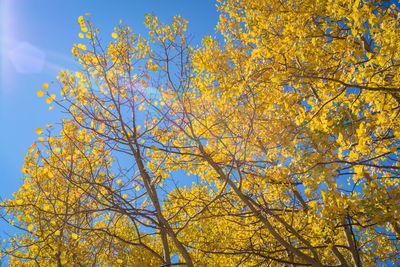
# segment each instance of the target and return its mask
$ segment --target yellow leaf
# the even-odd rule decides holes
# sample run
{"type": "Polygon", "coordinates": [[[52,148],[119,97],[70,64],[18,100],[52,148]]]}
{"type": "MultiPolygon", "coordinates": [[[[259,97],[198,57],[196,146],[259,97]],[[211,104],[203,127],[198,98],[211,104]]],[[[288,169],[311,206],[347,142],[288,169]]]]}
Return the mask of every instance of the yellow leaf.
{"type": "Polygon", "coordinates": [[[124,194],[123,197],[125,200],[127,198],[127,194],[124,194]]]}
{"type": "Polygon", "coordinates": [[[28,231],[32,232],[31,231],[33,230],[34,226],[35,225],[31,224],[28,226],[28,231]]]}
{"type": "Polygon", "coordinates": [[[79,38],[84,38],[84,37],[83,33],[79,33],[79,38]]]}
{"type": "Polygon", "coordinates": [[[28,148],[27,154],[30,154],[36,146],[36,141],[34,144],[33,143],[29,149],[28,148]]]}
{"type": "Polygon", "coordinates": [[[305,196],[309,198],[310,196],[311,198],[311,189],[310,188],[306,188],[305,191],[305,196]]]}
{"type": "Polygon", "coordinates": [[[44,83],[43,86],[44,89],[48,89],[48,84],[46,83],[44,83]]]}
{"type": "Polygon", "coordinates": [[[116,39],[118,36],[114,31],[112,34],[112,38],[116,39]]]}
{"type": "Polygon", "coordinates": [[[318,203],[316,201],[312,201],[309,203],[310,207],[312,207],[314,210],[316,208],[318,203]]]}
{"type": "Polygon", "coordinates": [[[35,131],[36,134],[41,134],[43,132],[42,129],[43,128],[37,128],[35,131]]]}
{"type": "Polygon", "coordinates": [[[275,83],[279,82],[281,80],[277,77],[275,76],[271,78],[271,81],[275,83]]]}
{"type": "Polygon", "coordinates": [[[140,185],[138,184],[135,189],[137,191],[141,190],[140,189],[140,185]]]}
{"type": "Polygon", "coordinates": [[[75,233],[71,233],[73,234],[71,235],[73,239],[77,239],[78,237],[79,236],[75,233]]]}
{"type": "Polygon", "coordinates": [[[37,92],[38,97],[43,97],[44,93],[44,91],[40,90],[37,92]]]}

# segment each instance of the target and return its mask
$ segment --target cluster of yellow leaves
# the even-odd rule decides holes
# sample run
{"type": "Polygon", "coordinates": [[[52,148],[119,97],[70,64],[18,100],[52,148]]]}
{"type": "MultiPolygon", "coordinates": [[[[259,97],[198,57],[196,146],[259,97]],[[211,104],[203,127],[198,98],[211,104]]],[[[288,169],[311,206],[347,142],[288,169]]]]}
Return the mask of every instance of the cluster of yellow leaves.
{"type": "MultiPolygon", "coordinates": [[[[237,179],[239,186],[258,202],[257,192],[263,192],[271,202],[275,197],[285,199],[276,192],[292,191],[290,184],[300,184],[305,186],[304,204],[310,218],[309,222],[316,236],[314,246],[321,246],[330,239],[329,249],[345,244],[345,237],[338,233],[346,228],[340,226],[344,217],[356,221],[360,224],[351,226],[359,231],[360,247],[374,246],[374,254],[364,254],[360,260],[371,264],[374,255],[394,255],[396,245],[391,246],[385,236],[380,233],[379,227],[389,223],[387,234],[397,240],[400,235],[398,221],[398,180],[398,111],[400,99],[396,91],[400,84],[398,79],[400,70],[396,63],[399,59],[398,51],[393,47],[393,40],[400,40],[399,24],[397,18],[398,8],[393,5],[389,7],[366,1],[329,1],[319,4],[315,1],[303,1],[300,5],[295,1],[221,1],[220,9],[222,13],[218,27],[224,41],[209,37],[204,38],[202,47],[194,51],[192,60],[195,72],[189,103],[197,103],[184,107],[196,115],[191,124],[195,136],[207,143],[204,149],[214,162],[229,169],[236,163],[241,163],[236,169],[246,178],[237,179]],[[281,183],[273,194],[266,192],[276,183],[281,183]],[[265,181],[253,180],[257,176],[263,177],[265,181]],[[328,234],[324,238],[318,237],[321,233],[328,234]]],[[[320,258],[322,263],[337,262],[332,251],[320,258]]],[[[282,229],[282,237],[287,226],[279,221],[273,224],[278,229],[282,229]]],[[[204,180],[216,176],[212,172],[204,172],[204,180]]],[[[339,250],[346,258],[351,256],[345,251],[339,250]]],[[[301,218],[301,213],[295,214],[301,218]]]]}
{"type": "MultiPolygon", "coordinates": [[[[115,178],[111,172],[111,161],[110,152],[106,149],[105,144],[94,140],[93,135],[84,129],[80,129],[76,123],[65,121],[60,135],[48,137],[42,150],[35,143],[28,152],[22,172],[25,174],[24,183],[14,198],[2,203],[9,215],[17,219],[15,223],[24,233],[15,237],[9,237],[9,246],[4,253],[9,256],[11,266],[17,266],[27,264],[55,265],[59,263],[63,265],[73,265],[78,264],[89,265],[94,264],[111,265],[115,263],[114,259],[109,257],[110,253],[117,255],[123,264],[133,265],[140,264],[154,264],[157,260],[151,257],[147,251],[135,246],[130,246],[130,254],[121,254],[126,248],[117,236],[122,235],[124,239],[134,240],[137,234],[132,230],[132,222],[123,215],[107,211],[113,204],[108,199],[114,195],[126,199],[126,194],[112,190],[110,186],[115,178]],[[103,249],[112,245],[113,250],[103,249]]],[[[36,133],[42,133],[42,128],[37,128],[36,133]]],[[[149,238],[143,237],[149,242],[153,242],[149,238]]]]}

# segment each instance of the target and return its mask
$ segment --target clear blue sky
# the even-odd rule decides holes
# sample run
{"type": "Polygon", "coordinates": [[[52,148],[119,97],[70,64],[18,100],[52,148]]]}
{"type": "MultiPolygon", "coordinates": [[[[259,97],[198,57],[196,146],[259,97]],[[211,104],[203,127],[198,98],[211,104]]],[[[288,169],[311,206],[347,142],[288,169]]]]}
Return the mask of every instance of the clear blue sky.
{"type": "Polygon", "coordinates": [[[191,1],[185,0],[148,0],[144,1],[134,0],[63,0],[0,0],[0,198],[10,197],[13,192],[17,191],[22,182],[22,174],[20,170],[23,164],[23,159],[29,147],[37,138],[35,129],[59,121],[63,115],[55,111],[48,111],[48,105],[35,94],[40,89],[43,83],[53,81],[62,68],[74,70],[75,65],[71,53],[72,44],[79,42],[78,34],[80,30],[77,18],[87,12],[91,13],[91,19],[97,27],[101,29],[104,34],[112,32],[113,27],[117,26],[120,19],[136,32],[146,32],[143,23],[145,13],[153,13],[159,17],[161,21],[168,22],[172,16],[179,14],[189,21],[189,30],[194,36],[194,44],[199,43],[200,39],[205,35],[213,33],[218,17],[215,6],[216,2],[212,0],[191,1]]]}

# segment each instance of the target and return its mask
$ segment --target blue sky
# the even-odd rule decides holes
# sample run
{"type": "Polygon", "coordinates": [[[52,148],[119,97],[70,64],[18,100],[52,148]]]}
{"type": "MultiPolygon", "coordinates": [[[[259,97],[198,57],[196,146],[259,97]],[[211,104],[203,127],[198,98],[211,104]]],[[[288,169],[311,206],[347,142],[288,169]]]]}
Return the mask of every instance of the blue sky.
{"type": "Polygon", "coordinates": [[[214,32],[218,16],[215,6],[216,2],[212,0],[191,1],[183,0],[148,0],[144,1],[132,0],[96,0],[69,0],[65,1],[43,0],[0,0],[0,197],[3,199],[12,195],[22,183],[22,174],[20,170],[23,164],[23,159],[29,147],[37,138],[35,129],[58,121],[62,118],[62,114],[55,111],[49,111],[46,103],[36,95],[37,90],[41,89],[43,83],[53,81],[61,69],[68,69],[72,70],[76,68],[71,53],[73,44],[78,42],[80,29],[77,18],[89,11],[92,22],[105,33],[111,33],[120,20],[132,27],[134,32],[144,33],[145,29],[142,23],[146,13],[153,13],[159,17],[161,21],[167,22],[175,15],[179,14],[189,21],[189,31],[195,36],[193,44],[199,43],[203,36],[214,32]]]}

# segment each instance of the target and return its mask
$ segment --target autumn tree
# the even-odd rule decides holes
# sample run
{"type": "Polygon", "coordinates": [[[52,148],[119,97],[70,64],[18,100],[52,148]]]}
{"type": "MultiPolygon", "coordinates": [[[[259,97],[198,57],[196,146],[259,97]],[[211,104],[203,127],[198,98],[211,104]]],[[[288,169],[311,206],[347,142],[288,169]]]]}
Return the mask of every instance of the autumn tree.
{"type": "Polygon", "coordinates": [[[42,148],[32,148],[25,161],[25,183],[16,197],[3,203],[11,218],[24,233],[11,238],[12,246],[5,251],[14,262],[50,262],[92,264],[105,264],[231,266],[237,265],[336,266],[375,266],[399,264],[400,219],[399,162],[399,51],[397,45],[400,41],[399,8],[387,1],[266,1],[221,0],[217,8],[221,14],[216,36],[206,36],[198,48],[188,47],[185,21],[177,16],[169,26],[158,22],[156,17],[147,15],[145,23],[149,29],[149,38],[135,35],[128,26],[119,25],[112,34],[113,41],[104,47],[98,30],[81,16],[79,20],[85,42],[74,46],[73,53],[83,67],[81,72],[62,71],[58,77],[61,97],[56,97],[51,88],[38,92],[65,111],[69,120],[62,123],[60,136],[50,134],[45,140],[41,137],[42,148]],[[70,242],[80,243],[83,249],[70,249],[70,242]],[[180,180],[190,181],[181,187],[180,180]]]}
{"type": "Polygon", "coordinates": [[[201,103],[196,105],[187,105],[182,110],[182,118],[186,118],[185,135],[196,142],[199,156],[208,168],[204,177],[213,176],[225,181],[262,227],[266,229],[263,243],[274,244],[263,251],[270,250],[275,260],[294,264],[325,265],[373,265],[382,262],[397,262],[399,231],[397,219],[398,196],[398,137],[397,133],[398,97],[398,52],[394,45],[399,38],[397,7],[381,1],[375,2],[345,1],[341,2],[251,1],[223,1],[220,7],[222,14],[218,28],[225,41],[206,37],[203,47],[193,53],[193,89],[188,95],[186,103],[201,103]]]}
{"type": "MultiPolygon", "coordinates": [[[[127,201],[126,189],[112,184],[124,177],[124,173],[115,174],[111,172],[111,155],[104,142],[97,142],[89,132],[84,129],[79,130],[78,125],[71,121],[63,121],[61,135],[53,135],[46,138],[42,137],[31,147],[25,159],[25,164],[22,170],[25,175],[24,183],[13,200],[8,200],[5,204],[9,212],[18,220],[15,224],[11,221],[21,232],[17,237],[10,240],[11,246],[5,251],[11,258],[10,264],[15,266],[28,265],[62,266],[71,265],[110,265],[114,262],[127,263],[131,265],[152,265],[161,261],[160,251],[153,251],[150,247],[151,242],[158,242],[142,232],[140,228],[143,224],[139,221],[140,217],[151,217],[150,212],[133,205],[129,205],[127,201]]],[[[141,198],[137,193],[136,198],[141,198]]]]}
{"type": "MultiPolygon", "coordinates": [[[[153,101],[161,97],[167,101],[173,97],[169,90],[162,91],[157,84],[151,85],[148,71],[156,71],[157,66],[151,63],[152,54],[148,41],[132,33],[130,28],[121,25],[111,36],[116,40],[104,48],[100,42],[100,32],[80,16],[81,32],[79,36],[88,40],[89,51],[86,44],[76,44],[72,50],[73,54],[82,65],[82,72],[73,73],[63,70],[58,75],[61,99],[51,92],[47,82],[38,93],[39,98],[45,96],[48,104],[56,104],[68,114],[69,120],[55,127],[61,129],[61,136],[57,137],[49,127],[47,136],[41,136],[29,152],[24,165],[25,183],[14,199],[3,203],[8,215],[20,218],[15,225],[27,233],[10,239],[10,247],[4,251],[16,265],[23,263],[53,264],[108,265],[116,264],[139,265],[172,265],[171,257],[176,251],[187,265],[192,267],[191,257],[162,211],[162,202],[159,196],[163,181],[172,174],[160,172],[158,166],[150,164],[146,151],[155,141],[151,131],[164,121],[153,122],[151,113],[144,113],[145,105],[153,105],[153,101]],[[74,248],[66,239],[82,245],[88,252],[78,247],[74,248]],[[50,222],[54,227],[42,227],[50,222]],[[42,247],[50,247],[49,251],[44,251],[42,247]],[[85,256],[75,256],[78,251],[85,256]],[[47,187],[42,186],[45,180],[47,187]],[[99,145],[101,149],[95,150],[99,145]]],[[[176,17],[169,32],[171,40],[186,28],[184,19],[176,17]]],[[[172,40],[170,50],[176,48],[182,65],[188,59],[188,53],[183,53],[187,46],[183,38],[177,45],[172,40]]],[[[38,129],[37,134],[44,134],[43,129],[38,129]]],[[[166,105],[160,100],[160,106],[166,105]]]]}

